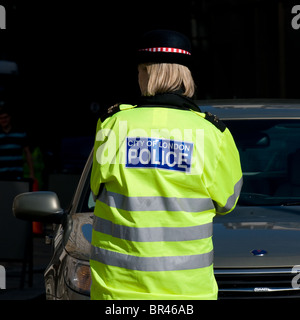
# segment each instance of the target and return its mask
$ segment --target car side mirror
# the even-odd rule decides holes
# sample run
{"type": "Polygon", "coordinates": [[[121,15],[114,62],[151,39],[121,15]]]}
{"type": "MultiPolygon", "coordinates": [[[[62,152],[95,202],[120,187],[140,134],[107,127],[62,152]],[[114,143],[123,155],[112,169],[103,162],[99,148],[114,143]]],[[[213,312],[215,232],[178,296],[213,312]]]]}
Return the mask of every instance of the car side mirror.
{"type": "Polygon", "coordinates": [[[60,202],[55,192],[41,191],[39,192],[31,192],[23,193],[18,195],[14,198],[12,210],[15,217],[19,219],[26,220],[42,222],[54,223],[58,224],[62,223],[65,217],[64,210],[60,206],[60,202]]]}

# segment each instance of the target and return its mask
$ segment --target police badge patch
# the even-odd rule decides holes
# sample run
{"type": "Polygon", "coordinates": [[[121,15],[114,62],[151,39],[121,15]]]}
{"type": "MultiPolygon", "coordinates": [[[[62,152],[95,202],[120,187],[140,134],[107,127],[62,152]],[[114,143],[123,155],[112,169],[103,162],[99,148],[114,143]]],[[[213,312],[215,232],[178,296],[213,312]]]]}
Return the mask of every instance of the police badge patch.
{"type": "Polygon", "coordinates": [[[126,142],[126,168],[155,168],[185,172],[189,173],[191,169],[192,157],[194,144],[190,142],[179,141],[159,138],[139,137],[127,137],[126,142]]]}

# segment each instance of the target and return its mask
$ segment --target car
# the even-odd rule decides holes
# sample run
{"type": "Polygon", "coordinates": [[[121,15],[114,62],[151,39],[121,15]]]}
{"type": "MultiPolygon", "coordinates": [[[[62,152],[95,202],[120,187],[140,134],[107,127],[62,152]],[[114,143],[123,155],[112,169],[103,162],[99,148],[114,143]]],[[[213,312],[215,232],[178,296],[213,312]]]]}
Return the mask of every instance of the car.
{"type": "MultiPolygon", "coordinates": [[[[227,215],[214,217],[214,270],[219,289],[219,299],[235,299],[300,298],[300,290],[300,209],[300,101],[267,100],[227,100],[225,101],[197,101],[201,111],[215,114],[225,123],[232,133],[240,154],[244,182],[241,194],[235,210],[227,215]]],[[[62,209],[56,194],[50,191],[20,194],[14,200],[13,211],[16,218],[53,223],[57,226],[52,240],[53,256],[44,274],[47,299],[89,299],[91,280],[89,257],[92,229],[94,202],[89,185],[92,162],[92,152],[86,164],[73,199],[67,211],[62,209]]]]}

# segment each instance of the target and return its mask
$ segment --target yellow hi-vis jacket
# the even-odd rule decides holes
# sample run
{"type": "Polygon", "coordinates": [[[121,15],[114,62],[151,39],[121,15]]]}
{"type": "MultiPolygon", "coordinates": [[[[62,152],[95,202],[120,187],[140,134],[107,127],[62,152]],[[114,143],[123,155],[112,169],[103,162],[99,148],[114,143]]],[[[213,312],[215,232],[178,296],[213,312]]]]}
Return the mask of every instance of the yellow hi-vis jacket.
{"type": "Polygon", "coordinates": [[[91,181],[91,186],[96,202],[94,216],[90,264],[92,276],[91,299],[145,299],[149,300],[194,299],[217,299],[218,287],[213,274],[213,264],[212,221],[216,213],[225,214],[233,210],[236,204],[242,184],[242,175],[238,151],[229,130],[224,125],[211,115],[189,110],[166,108],[162,106],[148,107],[137,107],[129,105],[120,105],[121,110],[97,125],[91,181]]]}

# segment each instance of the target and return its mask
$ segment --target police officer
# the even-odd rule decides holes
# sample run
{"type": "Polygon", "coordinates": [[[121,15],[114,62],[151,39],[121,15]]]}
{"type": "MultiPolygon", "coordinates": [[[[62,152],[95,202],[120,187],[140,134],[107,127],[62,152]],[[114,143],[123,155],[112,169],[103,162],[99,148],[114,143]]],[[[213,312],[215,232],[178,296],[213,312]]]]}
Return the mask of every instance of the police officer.
{"type": "Polygon", "coordinates": [[[194,93],[195,86],[189,69],[191,54],[190,41],[183,35],[174,31],[162,30],[155,30],[144,35],[139,48],[138,58],[139,83],[142,95],[138,104],[128,105],[118,105],[108,110],[108,114],[98,121],[94,150],[91,186],[96,203],[93,227],[91,261],[92,280],[91,299],[179,299],[217,299],[218,288],[214,276],[213,265],[212,221],[216,214],[224,215],[233,210],[239,197],[242,184],[242,175],[239,157],[234,141],[228,129],[223,123],[211,114],[202,113],[197,106],[190,98],[194,93]]]}

